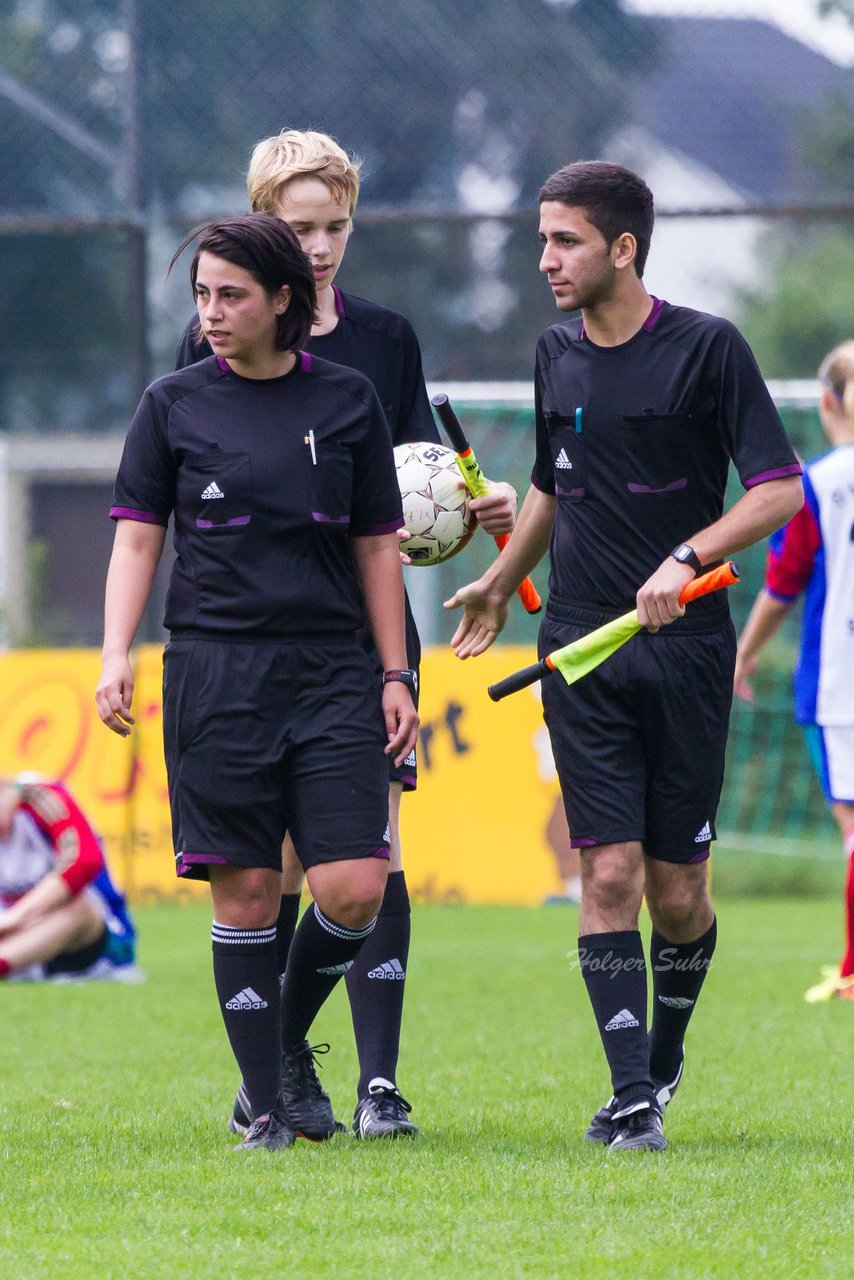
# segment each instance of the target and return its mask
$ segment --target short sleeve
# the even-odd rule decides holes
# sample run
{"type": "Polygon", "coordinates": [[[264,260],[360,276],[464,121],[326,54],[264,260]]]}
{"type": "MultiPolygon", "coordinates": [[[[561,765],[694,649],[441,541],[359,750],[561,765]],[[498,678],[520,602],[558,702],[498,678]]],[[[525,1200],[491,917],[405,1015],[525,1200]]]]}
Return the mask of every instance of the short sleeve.
{"type": "Polygon", "coordinates": [[[535,460],[531,475],[531,482],[536,489],[554,497],[556,490],[554,472],[554,464],[542,409],[542,391],[539,361],[535,370],[534,390],[535,394],[535,416],[536,450],[535,460]]]}
{"type": "Polygon", "coordinates": [[[176,478],[176,463],[168,443],[166,426],[167,406],[157,401],[152,388],[147,388],[135,414],[126,439],[114,489],[110,516],[114,519],[133,519],[141,522],[167,526],[174,505],[176,478]]]}
{"type": "Polygon", "coordinates": [[[807,587],[814,573],[817,557],[822,545],[821,527],[817,511],[817,502],[807,472],[804,476],[806,500],[801,508],[783,528],[775,532],[769,540],[765,577],[765,589],[774,598],[790,604],[807,587]]]}
{"type": "Polygon", "coordinates": [[[366,427],[364,435],[354,451],[354,467],[350,527],[353,536],[373,536],[394,532],[403,526],[402,504],[397,479],[390,431],[376,393],[372,390],[366,405],[366,427]]]}
{"type": "Polygon", "coordinates": [[[400,409],[398,422],[391,424],[394,445],[423,441],[441,444],[441,438],[429,402],[423,372],[421,351],[416,335],[408,321],[403,319],[401,333],[402,347],[400,409]]]}
{"type": "Polygon", "coordinates": [[[725,324],[716,339],[716,362],[714,374],[717,383],[718,423],[743,487],[748,489],[766,481],[801,474],[801,467],[786,434],[782,421],[747,342],[732,325],[725,324]]]}
{"type": "Polygon", "coordinates": [[[206,339],[199,335],[199,323],[198,318],[195,314],[188,322],[182,334],[176,351],[175,364],[175,369],[180,370],[200,362],[212,354],[212,350],[206,339]]]}

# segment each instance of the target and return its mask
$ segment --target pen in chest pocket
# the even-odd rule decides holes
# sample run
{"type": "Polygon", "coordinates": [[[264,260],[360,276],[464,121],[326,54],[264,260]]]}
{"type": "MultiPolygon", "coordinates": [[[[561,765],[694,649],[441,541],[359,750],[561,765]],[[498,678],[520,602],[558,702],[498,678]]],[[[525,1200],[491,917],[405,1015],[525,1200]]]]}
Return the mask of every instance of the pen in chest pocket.
{"type": "Polygon", "coordinates": [[[317,460],[315,446],[315,438],[313,430],[309,430],[308,434],[304,437],[304,442],[310,449],[312,461],[312,465],[317,466],[317,460]]]}
{"type": "Polygon", "coordinates": [[[575,430],[576,434],[582,434],[583,407],[577,407],[575,411],[575,430]]]}

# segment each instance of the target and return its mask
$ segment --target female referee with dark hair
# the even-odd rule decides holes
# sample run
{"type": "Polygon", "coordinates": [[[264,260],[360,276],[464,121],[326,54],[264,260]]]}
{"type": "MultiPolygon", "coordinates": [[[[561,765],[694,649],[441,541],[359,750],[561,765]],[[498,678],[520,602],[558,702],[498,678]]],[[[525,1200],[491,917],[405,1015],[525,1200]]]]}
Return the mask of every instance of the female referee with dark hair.
{"type": "Polygon", "coordinates": [[[221,1011],[255,1119],[240,1148],[291,1146],[296,1134],[278,1110],[282,1024],[291,1043],[304,1040],[315,1015],[373,928],[386,882],[388,851],[387,755],[401,761],[414,746],[418,722],[409,689],[393,677],[406,666],[402,578],[396,533],[403,523],[389,435],[375,391],[365,376],[300,352],[309,333],[317,297],[311,266],[290,229],[277,218],[256,214],[214,223],[187,236],[172,262],[200,234],[190,273],[200,324],[215,354],[200,363],[161,378],[147,389],[130,428],[117,478],[111,515],[118,523],[106,588],[104,665],[96,696],[101,720],[122,737],[131,732],[133,679],[128,654],[152,585],[170,515],[174,515],[176,559],[167,599],[165,623],[171,634],[164,665],[164,735],[178,875],[211,882],[214,975],[221,1011]],[[292,947],[280,1006],[274,934],[281,895],[281,844],[286,830],[294,834],[316,905],[303,918],[292,947]],[[354,634],[366,614],[387,676],[380,694],[369,659],[354,634]]]}

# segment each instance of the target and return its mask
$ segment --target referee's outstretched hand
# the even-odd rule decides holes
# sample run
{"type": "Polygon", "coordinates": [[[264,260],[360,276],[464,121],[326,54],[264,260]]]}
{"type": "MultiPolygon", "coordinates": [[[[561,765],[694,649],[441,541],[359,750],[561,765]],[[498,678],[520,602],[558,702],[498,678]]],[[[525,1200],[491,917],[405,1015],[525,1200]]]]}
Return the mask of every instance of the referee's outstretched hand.
{"type": "Polygon", "coordinates": [[[382,704],[388,738],[388,744],[384,750],[387,755],[393,756],[395,765],[400,766],[416,745],[419,725],[419,719],[408,687],[399,681],[392,681],[383,686],[382,704]]]}
{"type": "Polygon", "coordinates": [[[444,602],[444,609],[464,607],[464,614],[450,642],[457,657],[461,659],[477,656],[491,646],[505,626],[508,614],[508,601],[504,595],[482,585],[482,579],[458,589],[450,599],[444,602]]]}
{"type": "Polygon", "coordinates": [[[127,654],[104,658],[101,676],[95,695],[99,716],[105,725],[120,736],[128,737],[135,720],[130,711],[134,686],[133,672],[127,654]]]}
{"type": "Polygon", "coordinates": [[[668,557],[639,590],[636,597],[638,617],[641,625],[653,633],[684,615],[686,607],[680,603],[679,598],[684,588],[696,575],[690,566],[668,557]]]}

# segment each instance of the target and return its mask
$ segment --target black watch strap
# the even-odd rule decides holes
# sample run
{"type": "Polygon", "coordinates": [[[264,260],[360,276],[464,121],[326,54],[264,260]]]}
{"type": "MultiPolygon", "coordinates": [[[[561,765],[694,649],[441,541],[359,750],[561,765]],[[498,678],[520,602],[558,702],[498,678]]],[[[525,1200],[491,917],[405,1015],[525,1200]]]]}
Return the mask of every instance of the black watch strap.
{"type": "Polygon", "coordinates": [[[693,548],[688,543],[681,543],[670,553],[671,557],[675,559],[680,563],[686,564],[693,569],[696,575],[702,574],[703,566],[699,558],[693,548]]]}
{"type": "Polygon", "coordinates": [[[383,677],[383,685],[393,682],[398,682],[402,683],[412,690],[415,690],[417,686],[417,672],[413,669],[392,669],[384,672],[383,677]]]}

